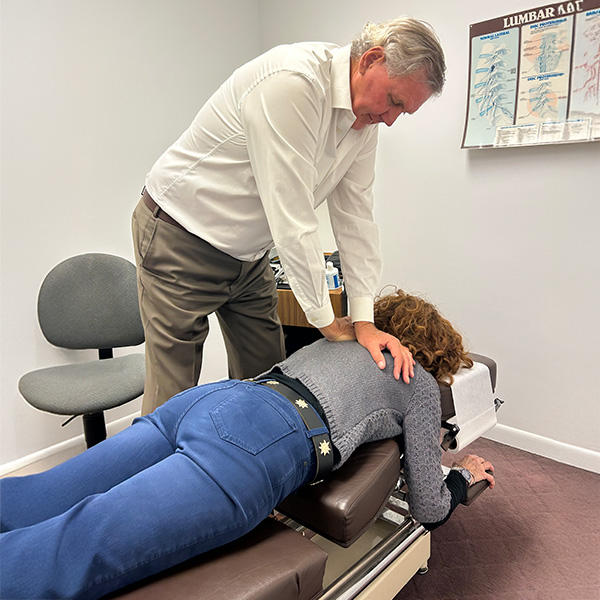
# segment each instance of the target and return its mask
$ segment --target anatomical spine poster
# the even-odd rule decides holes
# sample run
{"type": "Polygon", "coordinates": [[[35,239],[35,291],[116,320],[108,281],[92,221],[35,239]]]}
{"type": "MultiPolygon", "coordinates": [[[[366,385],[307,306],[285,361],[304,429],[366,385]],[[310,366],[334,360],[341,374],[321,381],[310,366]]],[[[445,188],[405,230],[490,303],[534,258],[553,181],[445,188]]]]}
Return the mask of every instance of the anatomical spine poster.
{"type": "Polygon", "coordinates": [[[470,25],[470,60],[467,111],[462,148],[507,147],[542,144],[593,141],[600,140],[600,0],[578,0],[552,4],[470,25]]]}

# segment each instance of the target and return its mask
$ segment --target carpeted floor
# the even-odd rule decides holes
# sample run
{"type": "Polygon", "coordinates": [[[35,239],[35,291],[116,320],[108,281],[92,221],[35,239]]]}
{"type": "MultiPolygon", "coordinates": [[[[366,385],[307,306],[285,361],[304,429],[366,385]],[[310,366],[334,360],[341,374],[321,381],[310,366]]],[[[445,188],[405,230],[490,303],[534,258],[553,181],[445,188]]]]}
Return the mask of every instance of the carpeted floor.
{"type": "MultiPolygon", "coordinates": [[[[493,491],[487,490],[471,507],[459,506],[446,524],[432,532],[432,548],[428,574],[415,576],[394,600],[600,600],[600,475],[585,471],[481,438],[468,447],[468,452],[482,456],[491,461],[496,469],[497,482],[493,491]]],[[[447,454],[444,462],[449,464],[454,457],[447,454]]]]}

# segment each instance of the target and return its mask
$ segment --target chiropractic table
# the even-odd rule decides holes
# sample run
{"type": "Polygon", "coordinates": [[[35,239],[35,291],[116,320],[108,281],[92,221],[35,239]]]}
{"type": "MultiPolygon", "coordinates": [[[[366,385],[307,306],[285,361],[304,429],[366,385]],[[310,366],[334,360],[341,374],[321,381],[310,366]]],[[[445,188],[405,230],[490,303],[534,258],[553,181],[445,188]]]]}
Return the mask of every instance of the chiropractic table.
{"type": "MultiPolygon", "coordinates": [[[[199,556],[173,568],[109,595],[103,599],[136,600],[351,600],[391,600],[417,572],[426,573],[430,551],[430,533],[410,516],[401,470],[401,440],[386,440],[361,446],[346,463],[321,483],[305,487],[286,499],[269,518],[247,535],[227,545],[199,556]]],[[[442,444],[442,448],[452,450],[460,436],[460,427],[450,422],[456,414],[452,388],[441,385],[442,426],[446,431],[442,444]]],[[[488,379],[493,394],[496,384],[496,363],[485,356],[471,354],[488,379]]],[[[483,481],[469,488],[469,495],[464,504],[470,504],[488,485],[483,481]]],[[[502,402],[491,398],[494,412],[502,402]]]]}

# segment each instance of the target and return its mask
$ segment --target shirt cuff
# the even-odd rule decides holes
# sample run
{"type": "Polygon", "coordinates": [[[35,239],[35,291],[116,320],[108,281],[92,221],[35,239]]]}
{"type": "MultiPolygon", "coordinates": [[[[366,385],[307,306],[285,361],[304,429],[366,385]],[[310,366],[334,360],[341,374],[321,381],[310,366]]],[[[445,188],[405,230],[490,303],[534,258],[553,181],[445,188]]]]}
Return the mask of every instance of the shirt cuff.
{"type": "Polygon", "coordinates": [[[349,312],[352,322],[363,321],[374,322],[374,314],[373,299],[370,297],[349,298],[349,312]]]}
{"type": "Polygon", "coordinates": [[[332,306],[329,302],[327,305],[321,308],[313,310],[310,310],[305,313],[307,319],[310,324],[317,328],[321,328],[329,325],[334,322],[335,317],[332,306]]]}

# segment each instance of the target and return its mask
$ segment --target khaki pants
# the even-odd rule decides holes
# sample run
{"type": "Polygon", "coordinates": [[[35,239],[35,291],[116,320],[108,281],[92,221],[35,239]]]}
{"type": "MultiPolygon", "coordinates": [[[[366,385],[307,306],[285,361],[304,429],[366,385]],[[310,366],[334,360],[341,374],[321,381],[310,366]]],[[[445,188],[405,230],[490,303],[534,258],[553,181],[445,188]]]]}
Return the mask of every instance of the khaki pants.
{"type": "Polygon", "coordinates": [[[284,341],[277,310],[277,292],[268,257],[252,262],[240,261],[218,250],[203,240],[175,226],[158,219],[141,200],[133,213],[132,228],[137,267],[140,308],[146,339],[146,375],[142,414],[148,414],[179,392],[197,385],[201,369],[203,346],[209,331],[208,314],[216,313],[224,337],[228,359],[229,377],[239,379],[254,377],[285,357],[284,341]]]}

